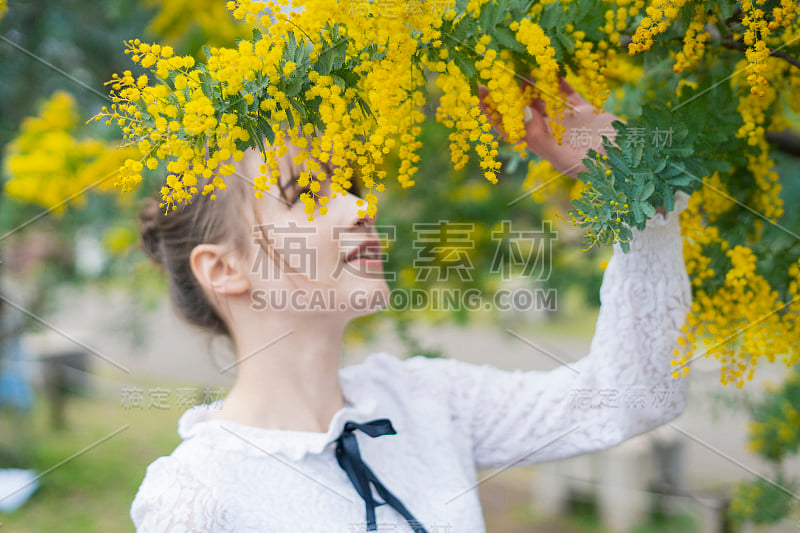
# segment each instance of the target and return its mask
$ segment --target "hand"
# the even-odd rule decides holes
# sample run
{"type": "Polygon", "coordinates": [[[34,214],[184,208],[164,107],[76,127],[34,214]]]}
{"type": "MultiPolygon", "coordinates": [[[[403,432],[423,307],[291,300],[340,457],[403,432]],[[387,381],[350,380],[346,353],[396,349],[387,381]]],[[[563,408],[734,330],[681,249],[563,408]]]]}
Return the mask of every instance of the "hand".
{"type": "MultiPolygon", "coordinates": [[[[525,122],[527,148],[536,155],[549,161],[556,170],[573,178],[587,169],[581,160],[587,156],[588,150],[592,148],[601,154],[605,154],[602,144],[602,135],[606,136],[613,142],[617,134],[611,123],[615,120],[622,120],[613,114],[602,110],[598,113],[594,113],[594,106],[588,102],[562,77],[558,80],[560,84],[560,95],[567,103],[563,118],[557,121],[566,129],[560,146],[552,135],[552,128],[548,125],[549,118],[545,111],[544,101],[537,97],[529,107],[531,118],[525,122]],[[572,134],[580,135],[580,139],[570,142],[572,134]]],[[[484,101],[489,91],[485,86],[479,84],[478,89],[481,110],[489,117],[484,101]]],[[[501,137],[506,138],[500,123],[493,121],[489,118],[495,130],[501,137]]],[[[534,86],[530,82],[524,80],[523,87],[527,85],[534,86]]]]}
{"type": "MultiPolygon", "coordinates": [[[[594,112],[594,106],[584,99],[564,78],[560,76],[559,80],[561,97],[568,103],[563,118],[558,122],[564,126],[564,138],[559,146],[552,134],[552,128],[548,125],[549,118],[545,111],[545,105],[543,99],[537,98],[528,106],[531,118],[525,121],[526,141],[528,149],[536,155],[549,161],[557,171],[574,178],[580,173],[587,170],[581,160],[587,157],[588,150],[594,148],[599,154],[606,154],[602,144],[602,134],[614,142],[617,134],[611,123],[616,120],[624,121],[615,115],[602,110],[599,114],[594,112]],[[582,137],[580,142],[569,143],[573,131],[582,137]],[[591,135],[591,141],[587,142],[582,139],[591,135]]],[[[480,106],[498,134],[505,138],[501,123],[491,120],[483,100],[488,96],[489,89],[479,83],[478,87],[480,106]]],[[[666,212],[663,206],[657,206],[656,212],[666,216],[666,212]]],[[[533,86],[530,82],[524,80],[523,85],[533,86]]]]}

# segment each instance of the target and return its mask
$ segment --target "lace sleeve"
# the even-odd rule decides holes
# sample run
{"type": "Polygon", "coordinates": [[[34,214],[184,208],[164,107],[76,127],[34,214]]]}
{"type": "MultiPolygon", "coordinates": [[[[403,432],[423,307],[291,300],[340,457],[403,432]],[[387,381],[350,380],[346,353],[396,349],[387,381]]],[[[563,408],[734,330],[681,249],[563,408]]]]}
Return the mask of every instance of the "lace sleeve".
{"type": "Polygon", "coordinates": [[[677,339],[691,305],[691,287],[684,263],[678,213],[688,206],[688,195],[679,190],[675,195],[675,208],[665,216],[656,213],[641,231],[634,228],[629,252],[623,253],[617,242],[604,274],[600,292],[601,305],[589,354],[576,362],[548,371],[505,371],[488,364],[476,365],[453,359],[430,359],[417,355],[409,367],[427,376],[430,385],[439,390],[456,419],[463,419],[464,432],[471,440],[474,461],[477,469],[528,465],[608,448],[672,420],[684,410],[688,393],[687,378],[672,378],[674,349],[680,349],[677,339]]]}
{"type": "Polygon", "coordinates": [[[210,487],[201,483],[188,465],[177,462],[170,457],[160,457],[147,467],[145,476],[131,506],[130,516],[138,533],[189,533],[235,531],[228,514],[222,507],[218,500],[214,498],[210,487]]]}

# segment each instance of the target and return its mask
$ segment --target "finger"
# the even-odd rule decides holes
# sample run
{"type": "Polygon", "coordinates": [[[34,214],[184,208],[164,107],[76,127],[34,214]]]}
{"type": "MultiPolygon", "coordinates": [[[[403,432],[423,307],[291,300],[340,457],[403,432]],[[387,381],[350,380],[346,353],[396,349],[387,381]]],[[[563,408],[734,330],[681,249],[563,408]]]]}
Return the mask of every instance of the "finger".
{"type": "Polygon", "coordinates": [[[565,77],[559,77],[559,82],[560,90],[568,96],[570,96],[578,94],[572,86],[567,82],[565,77]]]}
{"type": "MultiPolygon", "coordinates": [[[[525,126],[526,138],[529,148],[530,146],[536,154],[541,150],[542,144],[547,141],[550,136],[548,132],[547,117],[533,109],[529,120],[526,120],[524,126],[525,126]]],[[[532,105],[527,108],[531,109],[532,105]]]]}
{"type": "Polygon", "coordinates": [[[479,104],[482,110],[486,113],[487,108],[485,100],[489,93],[488,88],[478,83],[478,90],[479,104]]]}
{"type": "Polygon", "coordinates": [[[523,109],[523,122],[525,123],[530,122],[533,118],[534,112],[531,107],[532,106],[525,106],[523,109]]]}
{"type": "Polygon", "coordinates": [[[487,118],[496,133],[501,136],[505,135],[501,127],[496,121],[492,119],[491,114],[486,104],[485,99],[488,95],[489,91],[488,88],[478,83],[479,107],[484,114],[487,118]]]}
{"type": "Polygon", "coordinates": [[[534,98],[530,105],[538,113],[543,116],[547,116],[545,103],[543,99],[539,98],[534,98]]]}
{"type": "Polygon", "coordinates": [[[540,98],[534,96],[537,91],[534,82],[526,78],[523,78],[520,87],[524,98],[531,101],[527,104],[533,107],[534,110],[541,114],[545,115],[545,110],[544,101],[540,98]]]}
{"type": "Polygon", "coordinates": [[[564,93],[566,101],[574,107],[582,104],[585,100],[582,95],[578,92],[568,83],[564,77],[559,77],[559,87],[561,92],[564,93]]]}

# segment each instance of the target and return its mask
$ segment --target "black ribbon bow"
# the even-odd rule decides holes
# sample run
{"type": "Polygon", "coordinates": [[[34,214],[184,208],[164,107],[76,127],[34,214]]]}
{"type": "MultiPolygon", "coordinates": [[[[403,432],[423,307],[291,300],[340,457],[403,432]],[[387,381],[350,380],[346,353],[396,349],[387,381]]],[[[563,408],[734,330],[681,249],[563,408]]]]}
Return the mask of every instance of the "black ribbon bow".
{"type": "Polygon", "coordinates": [[[356,490],[366,504],[366,513],[367,531],[377,530],[375,515],[375,508],[380,505],[388,504],[394,508],[408,521],[415,533],[427,533],[426,529],[419,523],[400,501],[381,483],[373,472],[362,460],[356,438],[352,431],[359,429],[371,437],[375,437],[388,434],[397,434],[388,418],[383,418],[364,423],[358,423],[347,421],[341,434],[336,440],[336,458],[341,468],[345,471],[356,490]],[[385,501],[376,503],[372,495],[370,481],[374,484],[378,493],[385,501]]]}

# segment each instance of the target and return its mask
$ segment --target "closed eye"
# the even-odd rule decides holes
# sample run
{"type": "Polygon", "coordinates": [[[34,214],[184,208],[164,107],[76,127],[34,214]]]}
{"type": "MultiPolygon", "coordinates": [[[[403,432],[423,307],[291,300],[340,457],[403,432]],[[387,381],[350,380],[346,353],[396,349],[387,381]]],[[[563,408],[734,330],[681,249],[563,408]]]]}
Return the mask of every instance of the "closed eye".
{"type": "Polygon", "coordinates": [[[297,194],[295,196],[291,203],[291,205],[295,205],[300,199],[302,193],[306,193],[310,192],[310,186],[306,186],[299,190],[297,194]]]}
{"type": "MultiPolygon", "coordinates": [[[[305,186],[298,191],[289,205],[295,205],[300,199],[302,194],[311,192],[310,186],[305,186]]],[[[352,184],[347,190],[348,193],[353,194],[358,197],[362,197],[359,185],[353,181],[352,184]]],[[[330,183],[328,181],[323,182],[323,188],[326,183],[330,183]]]]}

